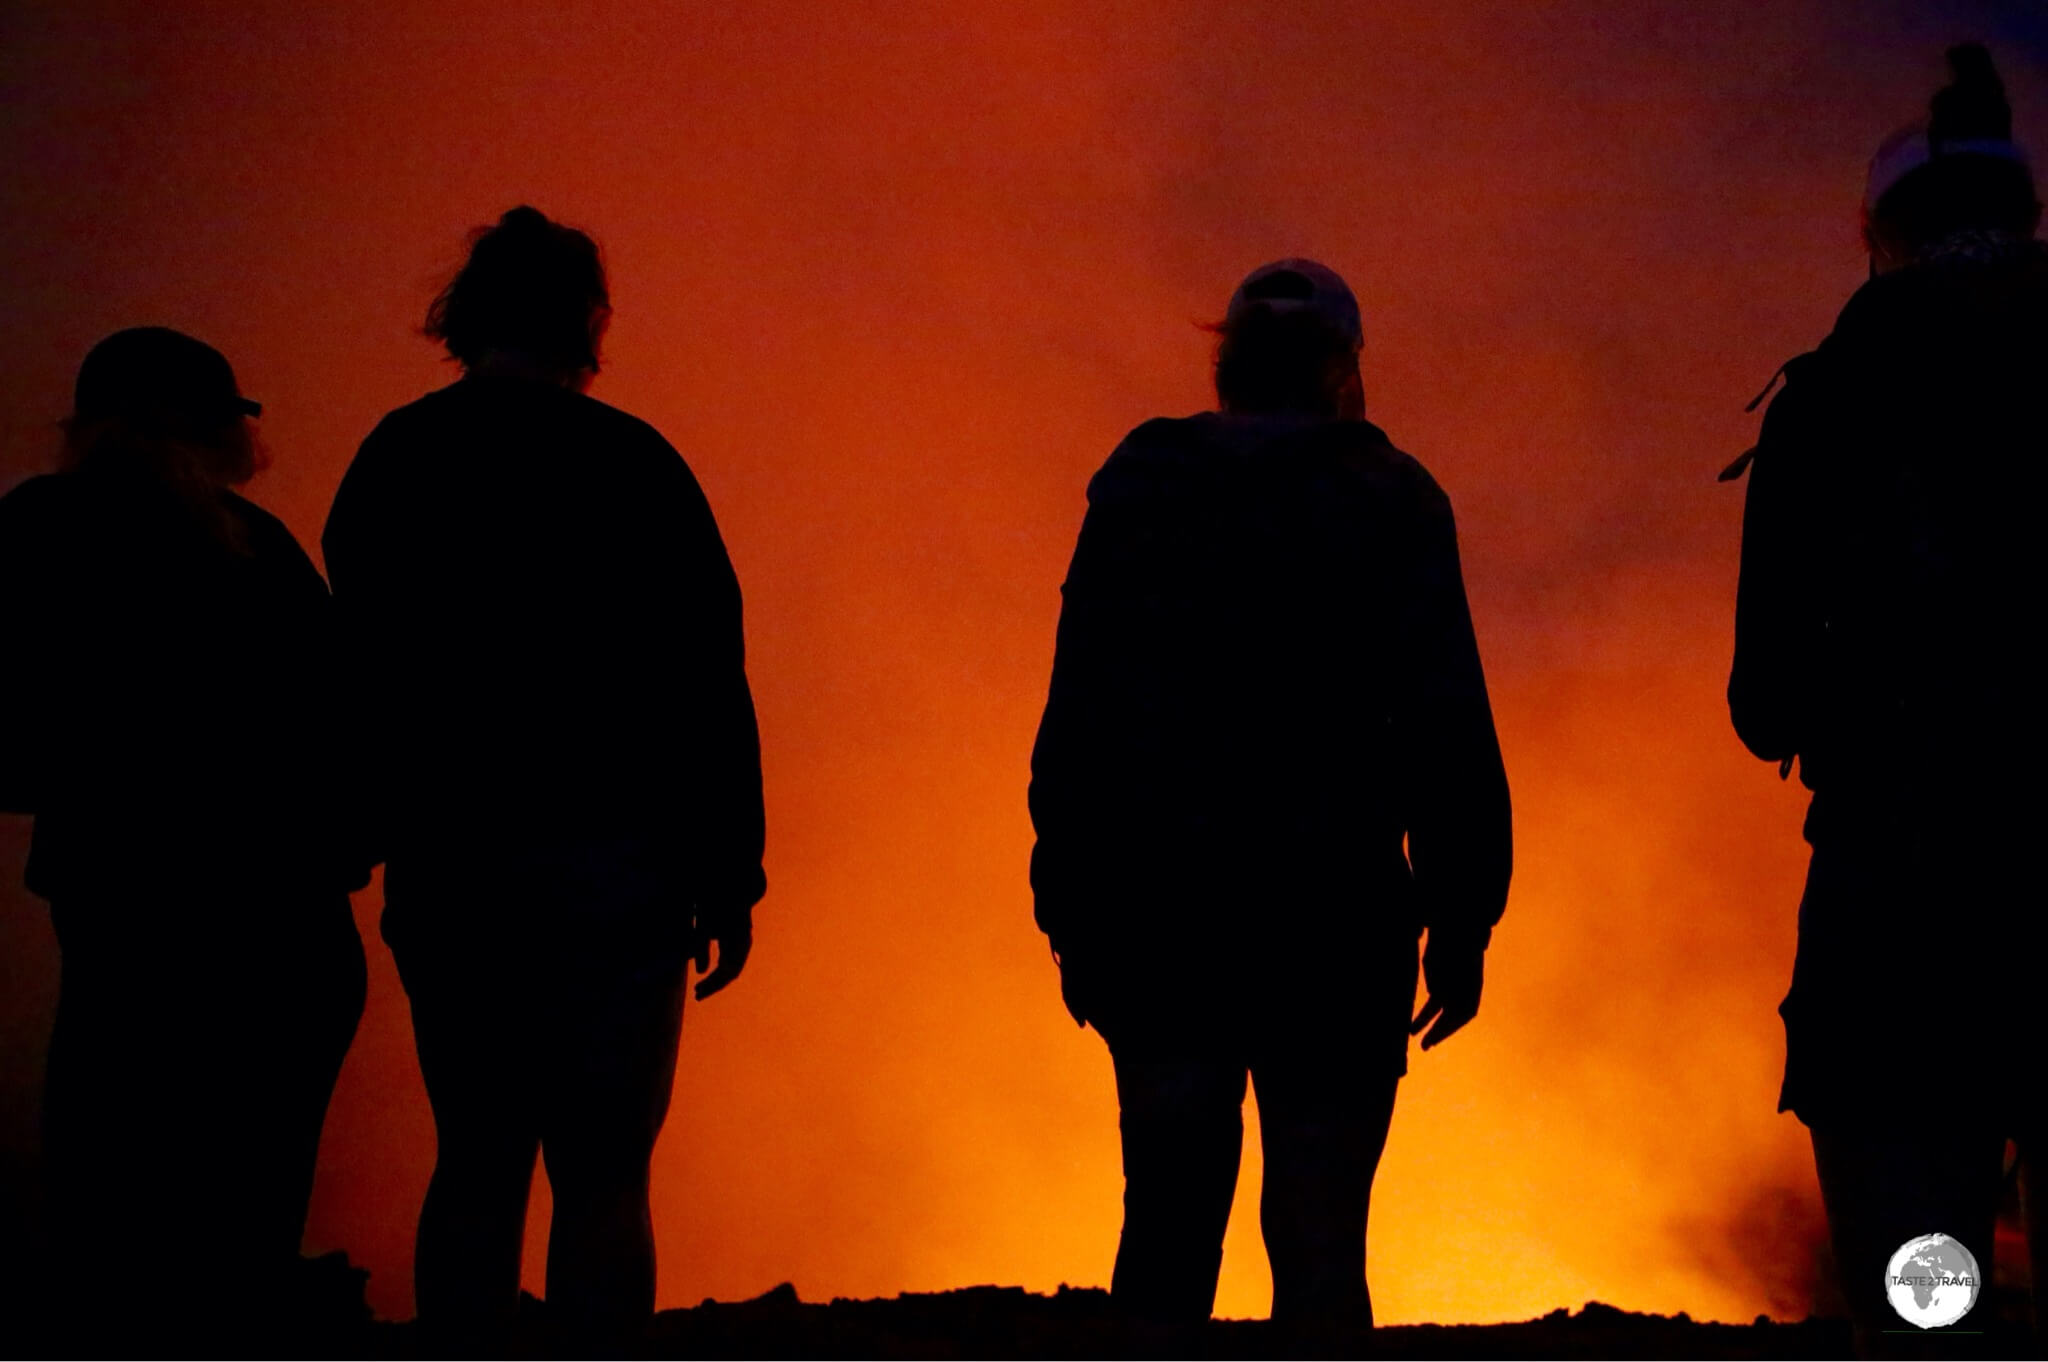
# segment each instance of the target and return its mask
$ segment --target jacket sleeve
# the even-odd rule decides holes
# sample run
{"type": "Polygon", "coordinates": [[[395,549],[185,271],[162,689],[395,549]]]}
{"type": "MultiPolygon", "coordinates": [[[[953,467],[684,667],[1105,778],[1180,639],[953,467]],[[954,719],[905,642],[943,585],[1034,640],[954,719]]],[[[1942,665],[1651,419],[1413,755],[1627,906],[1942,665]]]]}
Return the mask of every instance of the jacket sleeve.
{"type": "Polygon", "coordinates": [[[386,788],[391,768],[389,746],[393,717],[383,695],[389,665],[380,665],[388,651],[375,626],[384,615],[389,591],[391,535],[380,514],[386,500],[377,484],[382,428],[368,436],[344,476],[322,532],[321,547],[332,597],[327,608],[329,640],[335,667],[334,679],[336,748],[331,769],[331,794],[349,863],[365,870],[386,860],[390,843],[386,788]]]}
{"type": "Polygon", "coordinates": [[[38,488],[24,485],[0,500],[0,618],[4,618],[10,658],[0,665],[0,709],[10,720],[0,732],[0,812],[35,814],[49,757],[45,747],[53,725],[36,682],[48,666],[50,642],[46,635],[42,575],[48,570],[42,562],[41,527],[34,502],[38,488]]]}
{"type": "Polygon", "coordinates": [[[1759,759],[1788,763],[1808,741],[1809,699],[1822,650],[1824,619],[1812,545],[1815,526],[1811,503],[1810,451],[1805,449],[1817,399],[1810,382],[1803,385],[1795,373],[1767,411],[1750,471],[1744,510],[1736,610],[1734,657],[1727,691],[1731,718],[1740,740],[1759,759]]]}
{"type": "Polygon", "coordinates": [[[1408,852],[1423,922],[1433,932],[1475,938],[1483,947],[1504,911],[1512,868],[1512,828],[1509,790],[1462,577],[1453,516],[1448,498],[1430,482],[1416,524],[1408,579],[1398,597],[1404,615],[1404,685],[1398,696],[1400,726],[1409,738],[1408,852]]]}
{"type": "Polygon", "coordinates": [[[370,549],[383,537],[373,517],[382,500],[375,482],[382,432],[381,426],[366,438],[342,478],[321,534],[321,548],[330,587],[338,598],[346,589],[351,595],[370,593],[378,565],[370,549]]]}
{"type": "Polygon", "coordinates": [[[1089,920],[1091,899],[1105,887],[1103,837],[1116,820],[1110,802],[1106,756],[1117,748],[1113,731],[1123,685],[1115,669],[1113,644],[1119,625],[1104,575],[1114,572],[1122,536],[1115,512],[1092,506],[1085,517],[1065,582],[1048,698],[1032,753],[1028,803],[1036,837],[1030,867],[1037,923],[1058,953],[1089,920]]]}
{"type": "Polygon", "coordinates": [[[367,885],[374,864],[364,826],[360,759],[364,737],[349,686],[330,588],[289,528],[257,507],[243,503],[260,556],[272,572],[279,605],[290,603],[270,624],[275,638],[274,663],[281,682],[275,711],[280,733],[289,732],[290,768],[265,767],[300,812],[276,851],[288,846],[304,857],[303,865],[329,887],[353,892],[367,885]]]}
{"type": "Polygon", "coordinates": [[[667,538],[673,546],[671,599],[679,616],[670,622],[683,633],[681,650],[690,674],[677,680],[686,711],[681,717],[689,726],[684,817],[689,818],[695,898],[706,908],[732,910],[751,907],[765,895],[765,816],[758,723],[746,672],[742,598],[739,584],[707,498],[679,455],[669,452],[674,471],[664,509],[671,520],[667,538]]]}

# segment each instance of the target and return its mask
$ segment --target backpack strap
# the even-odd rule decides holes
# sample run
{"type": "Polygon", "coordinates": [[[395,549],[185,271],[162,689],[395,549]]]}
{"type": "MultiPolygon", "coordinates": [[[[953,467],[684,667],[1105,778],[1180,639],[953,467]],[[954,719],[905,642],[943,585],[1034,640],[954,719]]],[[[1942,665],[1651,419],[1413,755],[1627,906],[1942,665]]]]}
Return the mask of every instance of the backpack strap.
{"type": "Polygon", "coordinates": [[[1726,482],[1737,480],[1744,474],[1757,455],[1758,446],[1752,445],[1718,474],[1717,481],[1726,482]]]}
{"type": "MultiPolygon", "coordinates": [[[[1809,357],[1812,352],[1807,352],[1787,360],[1776,369],[1764,387],[1744,407],[1745,413],[1753,413],[1761,406],[1793,368],[1809,357]]],[[[1740,479],[1756,458],[1761,442],[1749,447],[1717,475],[1717,482],[1728,482],[1740,479]]]]}

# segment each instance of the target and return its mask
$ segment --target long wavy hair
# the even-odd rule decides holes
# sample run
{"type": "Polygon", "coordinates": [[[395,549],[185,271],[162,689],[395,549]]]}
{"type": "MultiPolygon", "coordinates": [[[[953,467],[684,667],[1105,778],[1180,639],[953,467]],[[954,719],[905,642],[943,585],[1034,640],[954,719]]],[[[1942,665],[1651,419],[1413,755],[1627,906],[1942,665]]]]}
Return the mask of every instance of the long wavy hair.
{"type": "Polygon", "coordinates": [[[252,423],[240,414],[209,422],[128,414],[85,419],[74,413],[61,420],[62,443],[58,461],[61,471],[142,481],[169,491],[205,531],[218,542],[236,552],[248,551],[240,522],[221,493],[244,484],[270,462],[252,423]]]}

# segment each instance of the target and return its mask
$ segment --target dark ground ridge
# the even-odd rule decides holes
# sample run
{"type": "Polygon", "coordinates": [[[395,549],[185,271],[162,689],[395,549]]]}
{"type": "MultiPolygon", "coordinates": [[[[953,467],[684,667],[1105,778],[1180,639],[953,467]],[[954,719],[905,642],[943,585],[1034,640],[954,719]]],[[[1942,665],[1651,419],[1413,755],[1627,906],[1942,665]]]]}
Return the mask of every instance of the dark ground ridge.
{"type": "MultiPolygon", "coordinates": [[[[1061,1287],[1054,1295],[1032,1294],[1019,1287],[980,1286],[882,1299],[805,1303],[787,1283],[753,1300],[662,1311],[646,1339],[627,1353],[638,1357],[827,1358],[1375,1357],[1394,1358],[1842,1358],[1852,1354],[1848,1323],[1830,1319],[1730,1324],[1624,1311],[1596,1302],[1521,1323],[1395,1325],[1372,1330],[1298,1331],[1267,1321],[1216,1320],[1189,1327],[1150,1326],[1120,1317],[1102,1289],[1061,1287]]],[[[544,1305],[528,1297],[516,1356],[579,1356],[588,1350],[551,1336],[544,1305]]],[[[389,1358],[433,1355],[414,1324],[376,1324],[358,1354],[389,1358]]]]}
{"type": "MultiPolygon", "coordinates": [[[[1596,1302],[1521,1322],[1486,1324],[1404,1324],[1374,1329],[1299,1329],[1263,1320],[1214,1320],[1191,1326],[1151,1326],[1119,1315],[1103,1289],[1062,1287],[1050,1296],[993,1284],[877,1299],[805,1303],[788,1282],[752,1300],[661,1311],[643,1336],[624,1345],[563,1332],[543,1302],[524,1295],[514,1331],[485,1347],[424,1333],[416,1322],[374,1321],[360,1291],[366,1274],[343,1265],[328,1285],[352,1285],[351,1301],[300,1301],[293,1325],[247,1312],[172,1309],[168,1314],[115,1310],[114,1317],[50,1327],[40,1312],[0,1309],[0,1357],[153,1356],[392,1359],[483,1355],[514,1358],[1347,1358],[1802,1359],[1851,1357],[1854,1343],[1846,1320],[1820,1317],[1793,1322],[1759,1316],[1749,1325],[1631,1312],[1596,1302]],[[110,1331],[117,1349],[108,1353],[99,1334],[110,1331]]],[[[1957,1328],[1921,1334],[1908,1345],[1913,1355],[1998,1358],[2038,1356],[2024,1293],[1994,1289],[1957,1328]]]]}

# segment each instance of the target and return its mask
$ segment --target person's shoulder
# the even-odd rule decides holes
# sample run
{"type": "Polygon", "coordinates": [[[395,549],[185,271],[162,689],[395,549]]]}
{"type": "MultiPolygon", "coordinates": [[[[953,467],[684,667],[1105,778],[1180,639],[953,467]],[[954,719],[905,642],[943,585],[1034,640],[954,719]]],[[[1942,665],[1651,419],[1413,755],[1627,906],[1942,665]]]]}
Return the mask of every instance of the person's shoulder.
{"type": "Polygon", "coordinates": [[[1220,412],[1206,411],[1186,416],[1150,418],[1131,429],[1117,444],[1089,484],[1089,500],[1115,499],[1120,495],[1143,495],[1169,485],[1178,488],[1191,481],[1199,484],[1230,452],[1242,453],[1242,433],[1234,431],[1220,412]]]}
{"type": "Polygon", "coordinates": [[[672,443],[650,422],[588,394],[562,390],[574,419],[601,433],[613,446],[641,455],[660,455],[672,458],[680,457],[672,443]]]}
{"type": "Polygon", "coordinates": [[[428,392],[391,410],[379,423],[380,427],[392,427],[401,428],[433,421],[449,414],[465,405],[469,394],[463,382],[459,380],[428,392]]]}
{"type": "Polygon", "coordinates": [[[75,479],[58,472],[31,475],[0,495],[0,514],[9,517],[38,517],[56,509],[70,506],[75,500],[75,479]]]}
{"type": "Polygon", "coordinates": [[[1212,411],[1181,417],[1158,417],[1149,419],[1132,428],[1116,445],[1106,463],[1131,462],[1164,456],[1169,457],[1214,444],[1218,437],[1220,417],[1212,411]]]}
{"type": "Polygon", "coordinates": [[[0,496],[0,537],[17,543],[60,542],[75,534],[80,523],[92,519],[96,513],[90,485],[76,473],[59,472],[32,475],[0,496]]]}
{"type": "Polygon", "coordinates": [[[1169,487],[1184,492],[1203,490],[1226,496],[1242,494],[1245,479],[1280,482],[1298,489],[1305,485],[1346,498],[1358,496],[1386,505],[1449,506],[1440,486],[1418,460],[1394,446],[1380,428],[1364,419],[1307,424],[1229,417],[1214,411],[1176,418],[1156,418],[1140,424],[1127,434],[1089,484],[1092,504],[1154,495],[1169,487]]]}
{"type": "Polygon", "coordinates": [[[604,461],[601,465],[612,478],[644,483],[657,494],[665,490],[701,497],[696,478],[682,454],[652,423],[589,395],[562,390],[570,401],[577,425],[589,434],[584,449],[604,461]]]}
{"type": "Polygon", "coordinates": [[[280,537],[297,542],[281,519],[246,496],[233,490],[226,490],[221,494],[231,510],[242,523],[245,530],[273,542],[280,537]]]}
{"type": "Polygon", "coordinates": [[[1906,265],[1871,279],[1854,294],[1837,319],[1836,332],[1846,341],[1866,340],[1872,349],[1885,353],[1937,351],[1961,341],[1966,345],[2014,331],[2037,336],[2048,315],[2048,246],[2039,241],[1988,234],[1961,233],[1906,265]]]}
{"type": "Polygon", "coordinates": [[[1144,421],[1124,435],[1088,483],[1087,496],[1092,506],[1127,500],[1153,486],[1191,453],[1212,439],[1204,423],[1208,413],[1178,418],[1160,417],[1144,421]]]}
{"type": "Polygon", "coordinates": [[[465,375],[388,412],[373,431],[371,437],[439,436],[453,429],[509,423],[528,426],[573,425],[619,429],[618,417],[630,423],[632,418],[588,396],[554,384],[514,377],[465,375]]]}
{"type": "Polygon", "coordinates": [[[1215,412],[1202,412],[1182,417],[1156,417],[1143,421],[1125,435],[1112,455],[1136,453],[1159,448],[1170,448],[1205,442],[1213,437],[1213,431],[1219,419],[1215,412]]]}
{"type": "Polygon", "coordinates": [[[467,376],[386,413],[371,433],[365,447],[393,444],[433,443],[461,430],[512,428],[541,439],[557,439],[569,434],[597,451],[622,450],[674,454],[673,448],[651,424],[587,394],[552,384],[508,379],[467,376]]]}
{"type": "Polygon", "coordinates": [[[1854,338],[1832,332],[1818,347],[1793,356],[1782,364],[1773,381],[1781,384],[1765,406],[1764,420],[1784,424],[1792,417],[1815,405],[1836,388],[1856,362],[1854,338]]]}
{"type": "Polygon", "coordinates": [[[1942,281],[1932,271],[1910,266],[1874,276],[1856,288],[1839,311],[1827,339],[1808,356],[1821,359],[1821,365],[1807,364],[1809,373],[1845,359],[1865,349],[1885,349],[1894,346],[1899,331],[1912,328],[1929,310],[1942,290],[1942,281]]]}
{"type": "Polygon", "coordinates": [[[1431,513],[1449,514],[1449,496],[1421,460],[1395,445],[1382,429],[1370,421],[1360,420],[1335,423],[1324,434],[1334,454],[1336,462],[1359,488],[1393,503],[1431,513]]]}
{"type": "Polygon", "coordinates": [[[1889,354],[1901,349],[1945,344],[1946,326],[1960,320],[1966,323],[2020,305],[2038,313],[2048,297],[2048,253],[2039,242],[1981,241],[1967,234],[1898,268],[1873,276],[1855,290],[1838,314],[1826,349],[1841,359],[1862,350],[1889,354]]]}
{"type": "Polygon", "coordinates": [[[252,500],[234,491],[224,491],[223,498],[241,525],[251,549],[261,558],[311,566],[310,558],[289,527],[278,517],[252,500]]]}
{"type": "Polygon", "coordinates": [[[386,448],[418,443],[456,419],[463,402],[459,382],[429,392],[388,412],[378,420],[362,443],[362,452],[373,457],[386,448]]]}
{"type": "Polygon", "coordinates": [[[1841,404],[1837,401],[1847,376],[1858,367],[1859,338],[1852,332],[1845,334],[1839,326],[1817,347],[1786,360],[1750,407],[1766,402],[1756,445],[1721,475],[1724,481],[1738,475],[1751,459],[1778,466],[1803,465],[1817,452],[1810,434],[1816,422],[1824,422],[1841,404]]]}

